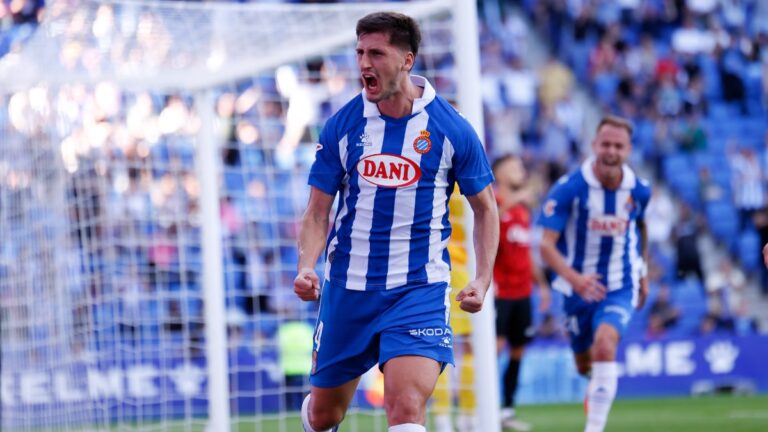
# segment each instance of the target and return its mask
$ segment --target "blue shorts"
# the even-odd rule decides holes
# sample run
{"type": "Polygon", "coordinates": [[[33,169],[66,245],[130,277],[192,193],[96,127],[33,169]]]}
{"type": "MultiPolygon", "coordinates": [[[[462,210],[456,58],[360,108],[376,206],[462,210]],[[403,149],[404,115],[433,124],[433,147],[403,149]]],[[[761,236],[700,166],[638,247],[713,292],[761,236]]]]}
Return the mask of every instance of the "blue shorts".
{"type": "Polygon", "coordinates": [[[315,329],[313,348],[313,363],[309,381],[313,386],[326,388],[339,386],[362,375],[377,363],[383,368],[386,361],[398,356],[413,355],[434,359],[443,366],[448,363],[453,364],[453,335],[449,325],[450,289],[445,282],[416,288],[407,287],[380,291],[354,291],[334,286],[326,281],[322,292],[319,317],[315,329]]]}
{"type": "Polygon", "coordinates": [[[620,336],[623,335],[633,314],[632,297],[632,289],[620,289],[608,292],[604,301],[589,303],[576,294],[565,297],[564,310],[567,317],[566,326],[570,334],[571,346],[575,353],[582,353],[588,351],[594,340],[594,335],[600,324],[609,324],[617,330],[620,336]]]}

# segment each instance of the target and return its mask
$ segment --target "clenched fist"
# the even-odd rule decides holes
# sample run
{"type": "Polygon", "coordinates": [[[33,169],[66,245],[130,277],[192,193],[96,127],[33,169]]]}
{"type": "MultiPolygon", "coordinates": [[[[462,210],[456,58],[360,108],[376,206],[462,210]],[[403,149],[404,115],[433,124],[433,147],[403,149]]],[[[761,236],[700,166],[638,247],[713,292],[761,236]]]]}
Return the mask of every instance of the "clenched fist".
{"type": "Polygon", "coordinates": [[[479,312],[482,308],[485,295],[487,288],[482,286],[482,281],[474,280],[458,293],[455,300],[460,302],[460,308],[465,311],[471,313],[479,312]]]}
{"type": "Polygon", "coordinates": [[[314,301],[319,299],[320,293],[320,284],[319,279],[314,269],[310,268],[301,268],[294,281],[294,291],[299,298],[304,301],[314,301]]]}

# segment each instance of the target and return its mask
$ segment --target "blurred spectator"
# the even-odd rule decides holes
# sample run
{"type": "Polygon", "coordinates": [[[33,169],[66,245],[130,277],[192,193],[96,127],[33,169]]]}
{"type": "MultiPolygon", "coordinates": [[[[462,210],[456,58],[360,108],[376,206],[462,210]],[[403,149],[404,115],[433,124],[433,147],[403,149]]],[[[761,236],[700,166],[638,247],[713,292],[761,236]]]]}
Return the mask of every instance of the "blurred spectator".
{"type": "Polygon", "coordinates": [[[703,336],[715,335],[722,334],[726,336],[730,336],[733,327],[731,322],[721,320],[717,315],[707,313],[701,319],[698,330],[698,335],[703,336]]]}
{"type": "Polygon", "coordinates": [[[699,195],[702,203],[705,205],[710,202],[715,202],[729,198],[728,197],[722,185],[721,185],[714,180],[708,167],[704,166],[699,169],[699,187],[700,185],[699,195]]]}
{"type": "Polygon", "coordinates": [[[509,123],[510,91],[514,90],[506,80],[501,44],[498,40],[492,39],[481,46],[482,54],[482,68],[481,87],[485,118],[488,125],[487,138],[490,148],[493,153],[501,154],[507,146],[515,147],[519,145],[514,133],[509,133],[509,123]],[[508,141],[513,144],[503,144],[508,141]],[[511,134],[512,138],[508,138],[511,134]]]}
{"type": "Polygon", "coordinates": [[[228,341],[228,346],[230,350],[237,350],[243,345],[243,335],[244,331],[243,328],[246,324],[247,318],[243,312],[238,307],[229,307],[226,312],[226,317],[228,341]]]}
{"type": "MultiPolygon", "coordinates": [[[[554,117],[557,123],[563,127],[570,145],[569,148],[572,160],[578,160],[580,151],[579,144],[584,134],[584,121],[585,115],[583,105],[575,100],[572,93],[567,94],[555,104],[554,111],[554,117]]],[[[588,147],[583,151],[588,152],[588,147]]]]}
{"type": "Polygon", "coordinates": [[[273,312],[274,310],[271,304],[273,291],[277,283],[276,277],[274,273],[274,254],[269,250],[263,252],[259,246],[255,243],[250,245],[246,260],[247,260],[249,281],[249,293],[246,297],[245,310],[249,315],[273,312]]]}
{"type": "Polygon", "coordinates": [[[561,100],[571,93],[574,85],[574,78],[572,72],[554,56],[550,56],[545,64],[539,71],[539,80],[540,84],[539,91],[539,99],[542,105],[542,110],[548,110],[561,100]]]}
{"type": "Polygon", "coordinates": [[[647,82],[653,78],[659,59],[659,55],[652,37],[645,33],[641,38],[640,44],[629,48],[626,60],[627,69],[631,76],[636,77],[639,82],[643,83],[647,82]]]}
{"type": "MultiPolygon", "coordinates": [[[[672,36],[672,47],[676,52],[684,54],[690,54],[709,53],[713,51],[715,47],[715,37],[709,29],[702,28],[698,25],[694,16],[690,14],[684,18],[682,27],[675,30],[672,36]]],[[[711,3],[717,3],[713,1],[708,1],[711,3]]]]}
{"type": "Polygon", "coordinates": [[[182,332],[184,329],[184,318],[182,314],[180,302],[178,299],[172,299],[168,301],[168,307],[166,316],[163,324],[166,331],[171,332],[182,332]]]}
{"type": "Polygon", "coordinates": [[[678,321],[680,317],[680,309],[671,303],[669,287],[664,283],[659,288],[656,298],[650,306],[650,311],[648,319],[648,327],[645,335],[653,338],[662,336],[666,330],[674,326],[678,321]]]}
{"type": "Polygon", "coordinates": [[[678,279],[682,279],[692,275],[696,277],[701,284],[704,280],[704,275],[702,269],[698,241],[701,229],[701,223],[696,215],[693,213],[688,205],[681,203],[678,209],[679,218],[677,223],[674,227],[672,232],[674,241],[676,246],[676,273],[678,279]]]}
{"type": "Polygon", "coordinates": [[[745,146],[735,151],[731,157],[730,161],[732,176],[732,183],[733,199],[740,216],[740,226],[742,230],[753,226],[752,219],[754,213],[765,206],[765,195],[763,179],[763,174],[756,154],[753,149],[745,146]]]}
{"type": "Polygon", "coordinates": [[[541,119],[541,152],[539,156],[553,165],[557,166],[560,173],[564,173],[572,160],[573,160],[574,146],[570,138],[568,129],[558,116],[554,106],[545,110],[541,119]]]}
{"type": "Polygon", "coordinates": [[[710,272],[706,281],[706,286],[709,312],[722,321],[731,323],[732,327],[734,311],[738,310],[746,306],[746,301],[744,297],[744,291],[746,287],[747,280],[742,270],[735,266],[728,255],[721,257],[715,269],[710,272]]]}
{"type": "MultiPolygon", "coordinates": [[[[521,58],[513,55],[507,62],[506,72],[502,75],[501,79],[509,108],[508,111],[507,122],[512,131],[523,131],[529,129],[533,120],[537,94],[538,80],[535,73],[524,65],[521,58]]],[[[522,150],[522,144],[519,139],[519,134],[507,133],[509,139],[498,142],[494,150],[496,155],[509,154],[520,154],[522,150]]]]}
{"type": "Polygon", "coordinates": [[[602,74],[611,73],[614,71],[614,67],[617,60],[618,54],[616,47],[616,41],[615,36],[607,32],[601,39],[598,45],[595,46],[590,53],[589,59],[590,61],[590,75],[594,80],[602,74]]]}
{"type": "Polygon", "coordinates": [[[664,173],[662,168],[663,162],[667,156],[674,154],[677,150],[677,143],[673,130],[674,124],[670,119],[660,118],[655,123],[655,127],[653,131],[653,144],[650,150],[649,158],[657,177],[663,177],[664,173]]]}
{"type": "Polygon", "coordinates": [[[681,151],[682,150],[689,153],[701,152],[707,150],[707,138],[706,133],[703,128],[698,113],[695,111],[691,111],[686,114],[680,124],[681,132],[679,139],[681,151]]]}
{"type": "Polygon", "coordinates": [[[30,37],[42,18],[44,12],[45,0],[17,0],[11,1],[5,0],[0,3],[0,57],[13,50],[17,49],[19,43],[23,42],[30,37]]]}
{"type": "MultiPolygon", "coordinates": [[[[698,115],[707,113],[708,109],[708,104],[705,92],[704,82],[702,76],[697,76],[690,79],[686,87],[683,92],[683,111],[693,115],[698,124],[698,115]]],[[[707,146],[703,146],[704,149],[707,146]]]]}
{"type": "Polygon", "coordinates": [[[673,202],[667,189],[661,186],[653,188],[651,199],[646,210],[647,232],[651,254],[663,250],[666,252],[672,252],[664,249],[668,243],[672,233],[673,227],[676,223],[677,216],[673,202]]]}
{"type": "Polygon", "coordinates": [[[280,350],[280,364],[284,377],[286,409],[292,411],[300,411],[303,398],[308,389],[308,376],[313,364],[313,327],[306,322],[294,320],[282,323],[278,330],[278,342],[280,350]]]}
{"type": "Polygon", "coordinates": [[[682,94],[674,79],[671,75],[664,75],[661,79],[655,95],[656,105],[655,107],[657,111],[661,116],[674,117],[681,113],[683,104],[682,94]]]}
{"type": "Polygon", "coordinates": [[[748,110],[746,103],[746,96],[745,85],[741,73],[746,68],[746,64],[744,56],[739,47],[740,39],[735,37],[731,39],[730,44],[720,53],[718,66],[723,94],[723,99],[727,102],[736,102],[740,108],[742,114],[746,114],[748,110]]]}
{"type": "Polygon", "coordinates": [[[733,319],[734,330],[737,335],[743,336],[747,335],[758,334],[761,330],[757,319],[750,313],[749,309],[745,307],[746,308],[741,308],[735,311],[733,319]]]}

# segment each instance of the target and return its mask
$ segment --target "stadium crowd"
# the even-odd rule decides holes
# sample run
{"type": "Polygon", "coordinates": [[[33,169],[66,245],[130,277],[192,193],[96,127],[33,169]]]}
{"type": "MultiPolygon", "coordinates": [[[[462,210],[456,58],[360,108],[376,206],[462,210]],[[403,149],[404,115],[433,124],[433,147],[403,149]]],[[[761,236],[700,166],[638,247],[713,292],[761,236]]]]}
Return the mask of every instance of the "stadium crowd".
{"type": "MultiPolygon", "coordinates": [[[[667,0],[603,1],[527,0],[519,2],[526,19],[503,8],[500,19],[481,22],[482,88],[489,159],[509,153],[520,154],[528,166],[539,198],[558,177],[578,163],[586,146],[584,106],[574,101],[577,87],[587,87],[600,109],[632,118],[636,126],[634,160],[660,183],[647,213],[652,255],[650,304],[632,323],[628,337],[649,338],[717,332],[747,334],[759,331],[745,293],[750,279],[757,280],[768,297],[768,275],[760,260],[760,246],[768,241],[768,132],[768,3],[754,0],[667,0]],[[727,250],[715,268],[703,268],[698,239],[710,232],[727,250]],[[537,68],[525,63],[531,26],[548,41],[551,55],[537,68]]],[[[112,344],[119,340],[156,345],[169,338],[199,351],[202,332],[200,221],[193,138],[200,125],[187,95],[123,94],[111,84],[99,84],[92,93],[79,86],[62,90],[59,100],[83,107],[81,120],[62,141],[62,155],[69,173],[71,216],[76,222],[71,238],[86,274],[111,275],[89,279],[73,309],[76,323],[98,329],[97,344],[112,344]]],[[[353,76],[354,60],[347,53],[280,69],[274,78],[257,78],[220,90],[216,108],[220,136],[224,139],[221,217],[225,238],[224,267],[232,339],[249,347],[276,338],[280,318],[307,318],[316,306],[299,302],[291,292],[296,264],[296,221],[307,201],[305,179],[322,122],[360,89],[353,76]]],[[[31,35],[44,13],[43,0],[0,1],[0,56],[12,50],[31,35]]],[[[560,306],[555,298],[549,312],[535,316],[542,339],[563,340],[560,306]]],[[[438,73],[452,66],[449,54],[425,54],[420,67],[431,69],[439,93],[451,93],[451,83],[438,73]]],[[[14,271],[11,263],[22,256],[22,248],[5,244],[0,273],[14,271]]],[[[7,116],[13,124],[18,106],[10,102],[7,116]]]]}
{"type": "MultiPolygon", "coordinates": [[[[701,329],[711,320],[720,328],[753,331],[755,326],[744,295],[746,277],[759,277],[763,292],[768,294],[768,280],[760,259],[761,245],[766,242],[765,192],[767,163],[766,105],[768,98],[768,9],[764,3],[753,1],[690,1],[570,2],[554,0],[519,2],[536,28],[545,35],[553,53],[572,71],[575,78],[586,86],[601,109],[631,118],[637,127],[634,139],[637,164],[646,163],[652,176],[668,187],[659,190],[648,213],[653,259],[659,267],[657,283],[670,286],[673,299],[679,298],[684,311],[682,322],[668,322],[667,327],[690,331],[694,320],[701,320],[701,329]],[[702,269],[698,238],[708,230],[728,251],[714,268],[702,269]],[[679,281],[689,275],[704,295],[704,303],[685,293],[687,284],[679,281]],[[673,248],[664,245],[671,237],[673,248]]],[[[659,317],[651,311],[649,331],[656,334],[659,317]]]]}

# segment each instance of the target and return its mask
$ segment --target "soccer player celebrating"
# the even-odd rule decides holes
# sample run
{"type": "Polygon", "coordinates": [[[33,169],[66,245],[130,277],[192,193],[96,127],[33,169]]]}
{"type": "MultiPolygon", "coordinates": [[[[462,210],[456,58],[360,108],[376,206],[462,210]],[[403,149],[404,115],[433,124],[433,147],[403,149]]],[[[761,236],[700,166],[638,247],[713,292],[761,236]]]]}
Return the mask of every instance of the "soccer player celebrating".
{"type": "Polygon", "coordinates": [[[587,416],[586,432],[603,432],[617,388],[618,373],[615,359],[618,342],[632,315],[632,307],[641,308],[648,294],[647,267],[647,245],[644,213],[651,195],[650,185],[638,177],[625,163],[631,152],[632,125],[620,117],[605,116],[599,124],[592,145],[594,156],[586,160],[578,170],[560,179],[550,191],[543,205],[539,222],[544,229],[540,247],[543,260],[557,275],[552,286],[566,295],[564,306],[577,368],[580,373],[590,377],[586,400],[587,416]]]}
{"type": "Polygon", "coordinates": [[[390,432],[425,432],[426,403],[444,366],[453,362],[451,330],[448,323],[450,262],[446,247],[451,229],[448,220],[448,200],[456,182],[474,210],[474,238],[476,257],[476,276],[455,297],[464,311],[479,312],[491,280],[498,235],[498,218],[491,185],[493,177],[479,138],[466,120],[447,101],[437,95],[425,78],[410,74],[420,44],[420,31],[414,19],[398,13],[383,12],[368,15],[357,21],[357,59],[364,90],[330,118],[323,130],[309,177],[311,192],[299,235],[299,263],[293,291],[304,301],[320,300],[320,311],[315,331],[310,394],[304,400],[301,414],[305,431],[337,430],[362,374],[378,363],[384,375],[384,402],[390,432]],[[322,284],[313,267],[325,247],[326,263],[322,284]],[[329,214],[337,193],[339,200],[335,220],[328,235],[329,214]]]}

